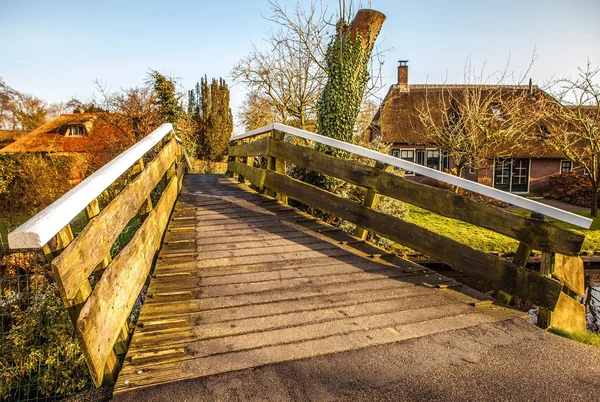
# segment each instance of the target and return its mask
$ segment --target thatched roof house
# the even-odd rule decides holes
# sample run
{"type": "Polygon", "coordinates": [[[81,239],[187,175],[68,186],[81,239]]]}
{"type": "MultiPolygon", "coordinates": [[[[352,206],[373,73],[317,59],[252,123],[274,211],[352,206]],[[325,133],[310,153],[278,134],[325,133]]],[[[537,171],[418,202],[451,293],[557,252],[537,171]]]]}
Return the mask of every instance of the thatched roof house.
{"type": "Polygon", "coordinates": [[[498,162],[494,159],[495,152],[491,151],[491,168],[487,169],[469,170],[463,175],[467,178],[509,191],[520,192],[542,191],[549,177],[562,171],[574,169],[572,162],[562,160],[560,154],[545,141],[550,132],[552,125],[543,120],[541,110],[548,104],[557,104],[556,100],[535,85],[452,85],[408,84],[408,61],[400,61],[397,84],[391,86],[370,125],[364,135],[368,141],[379,139],[392,146],[392,155],[441,170],[454,168],[452,162],[445,154],[445,150],[438,149],[423,119],[424,113],[428,114],[430,123],[442,127],[449,114],[448,109],[455,106],[457,116],[468,114],[462,109],[468,106],[489,108],[488,114],[498,114],[498,120],[502,120],[505,106],[519,104],[519,110],[513,110],[506,115],[517,113],[521,114],[520,118],[530,121],[524,141],[515,146],[510,157],[498,162]],[[511,100],[520,99],[519,103],[511,100]]]}
{"type": "Polygon", "coordinates": [[[92,143],[95,139],[93,138],[94,128],[94,123],[99,115],[92,113],[79,113],[77,114],[63,114],[23,136],[16,141],[0,150],[0,152],[21,152],[54,153],[71,153],[92,152],[94,147],[92,143]]]}

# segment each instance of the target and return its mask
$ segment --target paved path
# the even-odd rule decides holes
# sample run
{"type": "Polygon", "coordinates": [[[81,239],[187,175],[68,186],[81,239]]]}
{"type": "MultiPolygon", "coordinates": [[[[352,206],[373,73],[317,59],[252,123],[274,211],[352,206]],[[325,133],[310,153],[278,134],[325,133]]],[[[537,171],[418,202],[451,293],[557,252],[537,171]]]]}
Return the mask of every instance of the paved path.
{"type": "Polygon", "coordinates": [[[271,365],[160,386],[136,392],[123,394],[115,398],[116,402],[150,401],[156,402],[219,401],[464,401],[594,401],[600,400],[600,349],[576,343],[545,332],[520,319],[515,319],[445,332],[400,342],[285,363],[271,365]]]}
{"type": "MultiPolygon", "coordinates": [[[[170,383],[288,362],[364,349],[365,362],[377,360],[382,345],[513,319],[524,314],[460,292],[463,286],[428,269],[382,251],[312,218],[247,189],[224,176],[214,175],[188,175],[170,222],[142,311],[122,370],[115,387],[115,393],[152,400],[138,395],[140,390],[170,383]]],[[[319,374],[319,381],[340,380],[339,373],[319,374]]],[[[413,371],[418,368],[409,360],[403,360],[404,370],[413,371]]],[[[355,374],[346,373],[344,381],[362,381],[355,374]]],[[[368,372],[370,365],[360,366],[360,358],[353,370],[368,372]]],[[[460,344],[463,338],[451,336],[452,343],[460,344]]],[[[439,379],[430,378],[432,385],[439,379]]]]}

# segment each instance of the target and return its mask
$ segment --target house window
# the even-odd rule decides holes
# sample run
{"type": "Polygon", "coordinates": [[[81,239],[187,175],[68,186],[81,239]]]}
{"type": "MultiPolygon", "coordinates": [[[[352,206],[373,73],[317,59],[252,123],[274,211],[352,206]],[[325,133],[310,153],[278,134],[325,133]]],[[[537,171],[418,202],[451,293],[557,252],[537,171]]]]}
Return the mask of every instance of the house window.
{"type": "Polygon", "coordinates": [[[442,163],[441,170],[444,171],[449,170],[450,168],[449,164],[450,160],[449,159],[449,155],[448,151],[442,151],[441,153],[441,157],[442,163]]]}
{"type": "Polygon", "coordinates": [[[82,136],[86,135],[85,125],[71,125],[69,131],[67,131],[67,136],[82,136]]]}
{"type": "Polygon", "coordinates": [[[572,172],[572,161],[568,160],[564,160],[562,161],[561,162],[561,168],[560,172],[563,173],[568,172],[572,172]]]}
{"type": "Polygon", "coordinates": [[[425,165],[425,155],[426,151],[423,149],[417,149],[415,153],[416,158],[415,162],[418,164],[423,165],[425,165]]]}
{"type": "MultiPolygon", "coordinates": [[[[400,158],[407,161],[414,162],[415,158],[415,150],[406,150],[402,149],[404,150],[400,150],[400,158]]],[[[405,170],[405,175],[409,176],[413,176],[415,173],[411,171],[405,170]]]]}
{"type": "Polygon", "coordinates": [[[427,149],[426,152],[426,166],[428,167],[436,170],[440,170],[440,153],[438,149],[427,149]]]}

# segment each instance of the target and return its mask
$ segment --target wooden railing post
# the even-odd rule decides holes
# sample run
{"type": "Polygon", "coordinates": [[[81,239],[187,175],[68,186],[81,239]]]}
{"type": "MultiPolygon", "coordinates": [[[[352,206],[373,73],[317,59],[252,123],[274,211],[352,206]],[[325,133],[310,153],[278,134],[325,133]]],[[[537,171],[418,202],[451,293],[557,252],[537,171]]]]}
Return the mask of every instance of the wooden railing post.
{"type": "MultiPolygon", "coordinates": [[[[532,250],[531,246],[522,241],[521,241],[514,256],[513,261],[514,264],[521,267],[525,267],[531,254],[532,250]]],[[[536,212],[532,211],[530,217],[534,219],[541,221],[545,221],[545,216],[536,212]]]]}
{"type": "MultiPolygon", "coordinates": [[[[140,209],[140,214],[143,215],[149,213],[153,208],[152,200],[150,194],[140,209]]],[[[136,169],[134,169],[134,173],[138,174],[143,171],[145,165],[144,164],[143,158],[140,158],[136,166],[136,169]]]]}
{"type": "MultiPolygon", "coordinates": [[[[364,206],[368,208],[374,209],[377,205],[381,196],[373,189],[369,188],[366,193],[363,203],[364,206]]],[[[357,226],[355,232],[355,236],[361,239],[365,240],[368,234],[368,230],[364,228],[357,226]]],[[[389,165],[380,162],[376,162],[375,167],[384,171],[386,170],[389,165]]]]}
{"type": "MultiPolygon", "coordinates": [[[[269,156],[267,169],[272,170],[278,173],[286,175],[286,164],[285,160],[271,156],[269,156]]],[[[272,197],[276,197],[284,204],[288,204],[288,199],[287,195],[275,192],[268,188],[265,192],[272,197]]],[[[271,136],[274,141],[283,141],[285,137],[285,133],[276,130],[272,130],[271,136]]]]}
{"type": "Polygon", "coordinates": [[[552,277],[562,282],[564,286],[553,312],[546,308],[540,307],[538,315],[538,325],[543,328],[554,327],[569,331],[586,331],[586,310],[584,305],[578,300],[578,296],[584,297],[585,293],[585,286],[584,267],[582,259],[578,256],[566,256],[561,254],[544,251],[542,255],[540,269],[540,273],[548,277],[552,277]]]}

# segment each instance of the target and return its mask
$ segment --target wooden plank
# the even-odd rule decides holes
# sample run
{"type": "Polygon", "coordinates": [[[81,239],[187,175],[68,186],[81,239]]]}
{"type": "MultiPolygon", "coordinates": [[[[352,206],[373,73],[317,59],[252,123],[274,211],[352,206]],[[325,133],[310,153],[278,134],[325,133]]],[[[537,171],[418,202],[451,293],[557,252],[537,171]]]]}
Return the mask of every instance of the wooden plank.
{"type": "Polygon", "coordinates": [[[549,327],[558,328],[572,332],[577,332],[586,331],[586,307],[581,303],[575,300],[563,292],[562,291],[554,311],[549,312],[549,327]]]}
{"type": "Polygon", "coordinates": [[[177,196],[178,181],[176,176],[171,179],[158,204],[150,213],[130,242],[117,256],[108,267],[83,308],[77,321],[77,335],[93,379],[96,384],[103,374],[105,362],[111,353],[121,327],[128,317],[140,291],[147,278],[155,253],[158,249],[172,209],[177,196]]]}
{"type": "Polygon", "coordinates": [[[554,269],[552,273],[552,276],[560,281],[579,296],[584,297],[585,295],[585,286],[584,263],[580,256],[569,256],[558,254],[554,254],[554,269]]]}
{"type": "Polygon", "coordinates": [[[567,255],[578,255],[584,240],[584,236],[558,227],[550,223],[514,214],[493,206],[458,195],[451,191],[432,187],[362,164],[329,156],[310,148],[293,145],[282,141],[271,141],[269,152],[276,157],[287,160],[296,165],[339,178],[360,186],[372,189],[381,194],[404,201],[447,217],[462,220],[524,242],[536,250],[554,251],[567,255]]]}
{"type": "Polygon", "coordinates": [[[267,155],[270,142],[270,137],[266,137],[261,139],[248,143],[230,146],[229,149],[229,157],[240,157],[260,155],[267,155]]]}
{"type": "Polygon", "coordinates": [[[57,274],[57,286],[64,289],[64,293],[68,299],[72,298],[82,282],[87,278],[97,264],[104,259],[114,242],[130,220],[136,215],[140,207],[145,201],[151,191],[172,164],[175,158],[177,143],[173,139],[144,170],[120,193],[113,200],[103,211],[89,222],[80,234],[64,251],[61,255],[52,262],[53,269],[57,274]]]}
{"type": "MultiPolygon", "coordinates": [[[[368,208],[375,209],[378,203],[380,198],[380,194],[378,194],[374,189],[368,188],[363,201],[363,206],[368,208]]],[[[355,236],[360,239],[365,240],[367,237],[368,231],[361,227],[357,226],[355,230],[355,236]]],[[[384,171],[388,166],[379,162],[377,162],[375,167],[384,171]]]]}
{"type": "Polygon", "coordinates": [[[557,302],[562,287],[561,283],[534,272],[521,268],[422,227],[382,213],[374,211],[310,185],[271,171],[266,171],[265,186],[284,193],[292,198],[336,215],[344,219],[373,231],[383,236],[421,252],[460,271],[474,275],[513,295],[517,295],[552,310],[557,302]]]}

